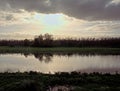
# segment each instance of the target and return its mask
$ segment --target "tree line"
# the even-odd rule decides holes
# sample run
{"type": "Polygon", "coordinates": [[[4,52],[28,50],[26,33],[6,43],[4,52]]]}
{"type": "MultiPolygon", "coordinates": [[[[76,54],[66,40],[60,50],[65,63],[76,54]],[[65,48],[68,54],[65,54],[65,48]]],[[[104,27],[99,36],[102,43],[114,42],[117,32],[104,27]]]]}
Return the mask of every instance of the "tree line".
{"type": "Polygon", "coordinates": [[[24,39],[26,40],[0,40],[0,46],[4,46],[17,47],[23,47],[21,46],[26,47],[105,47],[116,48],[120,48],[120,38],[98,38],[100,39],[93,38],[89,38],[75,39],[71,38],[61,39],[54,39],[52,35],[48,34],[43,34],[45,35],[40,35],[36,37],[32,40],[24,39]]]}

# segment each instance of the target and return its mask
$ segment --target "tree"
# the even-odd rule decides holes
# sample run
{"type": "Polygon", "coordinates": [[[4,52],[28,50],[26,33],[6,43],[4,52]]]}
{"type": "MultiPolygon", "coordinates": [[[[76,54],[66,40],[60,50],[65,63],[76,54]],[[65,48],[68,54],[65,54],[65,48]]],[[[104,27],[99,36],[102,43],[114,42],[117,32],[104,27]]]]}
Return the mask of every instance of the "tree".
{"type": "Polygon", "coordinates": [[[25,39],[24,42],[24,46],[30,46],[30,41],[27,39],[25,39]]]}
{"type": "Polygon", "coordinates": [[[48,34],[48,33],[44,35],[44,46],[47,47],[52,47],[53,45],[53,36],[48,34]]]}

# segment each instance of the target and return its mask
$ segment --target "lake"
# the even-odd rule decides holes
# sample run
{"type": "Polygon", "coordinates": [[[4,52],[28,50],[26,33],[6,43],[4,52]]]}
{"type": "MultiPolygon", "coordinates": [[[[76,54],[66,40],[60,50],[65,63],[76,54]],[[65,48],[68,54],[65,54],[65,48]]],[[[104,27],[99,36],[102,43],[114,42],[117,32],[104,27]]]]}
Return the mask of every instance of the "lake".
{"type": "Polygon", "coordinates": [[[16,72],[21,71],[19,72],[31,71],[35,71],[45,73],[65,72],[78,71],[82,72],[81,73],[85,72],[89,73],[94,72],[111,73],[120,72],[120,55],[89,55],[71,54],[42,54],[42,53],[40,54],[6,54],[0,54],[0,72],[16,72]]]}

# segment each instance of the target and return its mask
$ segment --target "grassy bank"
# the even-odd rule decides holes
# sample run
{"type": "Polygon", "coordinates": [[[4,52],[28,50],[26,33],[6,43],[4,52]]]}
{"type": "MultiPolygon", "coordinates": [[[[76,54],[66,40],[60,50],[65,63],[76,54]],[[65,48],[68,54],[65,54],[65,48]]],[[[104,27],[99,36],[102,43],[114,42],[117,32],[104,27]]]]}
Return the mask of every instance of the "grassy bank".
{"type": "MultiPolygon", "coordinates": [[[[72,89],[68,91],[120,91],[120,74],[104,74],[94,73],[88,74],[84,73],[84,74],[74,72],[70,73],[63,73],[49,74],[45,74],[33,72],[25,73],[21,73],[17,72],[19,73],[0,73],[0,91],[45,91],[50,88],[53,88],[55,86],[65,86],[69,88],[72,87],[72,89]]],[[[63,90],[59,90],[57,91],[61,91],[63,90]]]]}
{"type": "Polygon", "coordinates": [[[0,53],[72,53],[87,54],[108,54],[119,55],[120,53],[120,48],[85,48],[71,47],[58,47],[48,48],[44,48],[30,47],[0,47],[0,53]]]}

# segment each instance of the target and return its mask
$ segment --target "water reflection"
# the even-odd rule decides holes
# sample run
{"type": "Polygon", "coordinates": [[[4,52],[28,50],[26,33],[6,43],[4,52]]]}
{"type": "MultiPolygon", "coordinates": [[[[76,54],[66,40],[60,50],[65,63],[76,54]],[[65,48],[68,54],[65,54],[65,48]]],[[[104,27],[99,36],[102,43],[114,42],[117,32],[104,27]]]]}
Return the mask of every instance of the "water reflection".
{"type": "MultiPolygon", "coordinates": [[[[33,56],[41,62],[43,62],[48,63],[52,61],[53,56],[57,56],[61,57],[64,56],[68,58],[75,56],[80,56],[84,57],[85,56],[89,57],[98,55],[103,56],[101,55],[105,56],[104,54],[96,54],[82,53],[84,54],[80,53],[23,53],[20,55],[24,55],[26,58],[32,55],[35,55],[33,56]]],[[[108,53],[106,56],[109,56],[108,53]]],[[[115,55],[110,55],[110,56],[114,56],[115,55]]],[[[116,54],[116,56],[117,56],[117,55],[116,54]]]]}
{"type": "Polygon", "coordinates": [[[21,71],[21,72],[28,71],[37,71],[45,73],[52,72],[50,73],[59,72],[66,72],[77,71],[90,73],[93,72],[100,72],[107,73],[105,72],[113,73],[117,71],[120,72],[120,55],[95,55],[91,54],[89,55],[85,55],[70,53],[53,53],[55,54],[49,53],[36,53],[32,54],[30,53],[26,53],[24,54],[1,54],[0,57],[0,72],[9,71],[14,71],[12,72],[21,71]]]}
{"type": "Polygon", "coordinates": [[[32,55],[35,55],[33,56],[41,62],[50,63],[48,62],[52,61],[53,56],[56,55],[60,57],[62,56],[71,57],[76,55],[85,56],[89,56],[91,55],[82,54],[84,55],[80,54],[76,53],[78,54],[72,53],[53,53],[55,54],[51,53],[35,53],[33,54],[27,53],[22,54],[27,58],[28,57],[32,55]]]}
{"type": "Polygon", "coordinates": [[[53,54],[49,53],[43,54],[36,54],[38,53],[34,54],[34,57],[38,59],[40,60],[38,61],[44,61],[46,63],[50,63],[48,62],[52,61],[53,54]]]}

